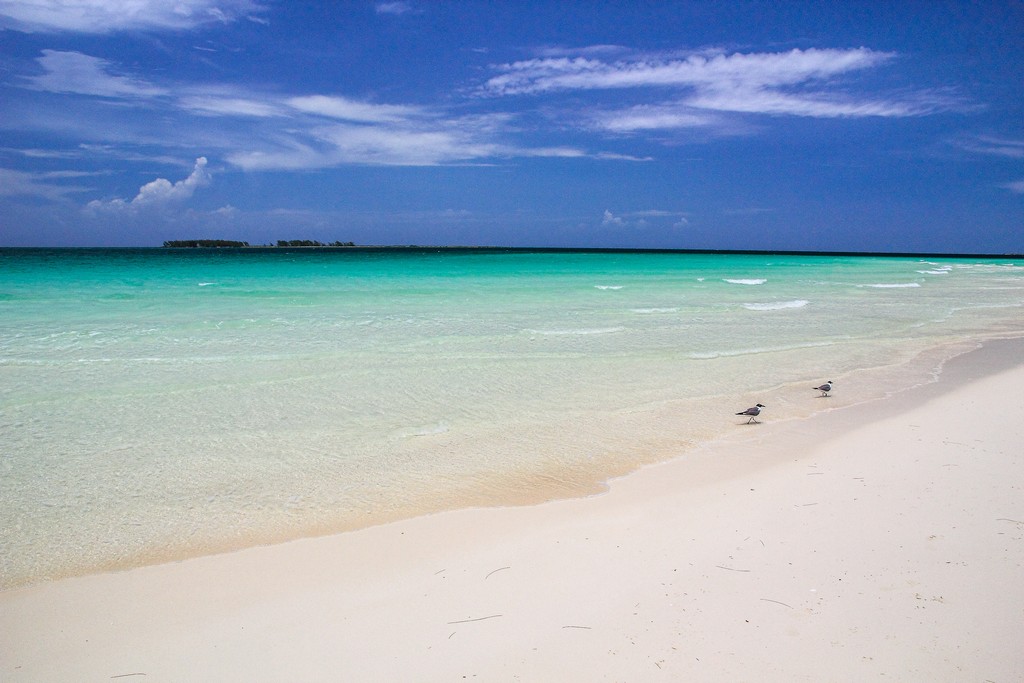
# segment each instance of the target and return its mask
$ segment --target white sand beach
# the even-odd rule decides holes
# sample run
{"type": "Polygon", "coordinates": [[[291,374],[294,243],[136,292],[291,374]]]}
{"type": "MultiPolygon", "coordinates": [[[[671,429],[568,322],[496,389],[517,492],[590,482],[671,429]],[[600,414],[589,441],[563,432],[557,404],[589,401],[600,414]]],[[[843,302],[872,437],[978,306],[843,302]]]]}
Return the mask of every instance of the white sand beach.
{"type": "Polygon", "coordinates": [[[466,510],[424,517],[354,532],[119,572],[49,582],[0,594],[0,679],[7,681],[662,681],[1018,681],[1024,679],[1024,404],[1024,343],[1000,341],[950,362],[938,382],[879,401],[824,412],[808,419],[747,425],[727,405],[722,418],[737,421],[733,435],[612,482],[605,494],[526,507],[466,510]]]}

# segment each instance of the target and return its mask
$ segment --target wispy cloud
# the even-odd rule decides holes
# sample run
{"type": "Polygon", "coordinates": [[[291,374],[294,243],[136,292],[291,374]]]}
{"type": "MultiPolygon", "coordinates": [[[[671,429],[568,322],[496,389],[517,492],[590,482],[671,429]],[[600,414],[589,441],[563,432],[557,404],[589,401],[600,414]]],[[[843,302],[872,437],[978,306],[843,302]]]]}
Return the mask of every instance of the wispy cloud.
{"type": "Polygon", "coordinates": [[[395,122],[414,117],[422,116],[426,113],[420,108],[408,106],[366,103],[339,96],[311,95],[290,98],[285,101],[287,105],[297,111],[346,121],[370,123],[395,122]]]}
{"type": "Polygon", "coordinates": [[[1000,186],[1016,194],[1024,194],[1024,179],[1020,180],[1006,183],[1000,186]]]}
{"type": "Polygon", "coordinates": [[[596,112],[587,117],[592,127],[611,132],[627,132],[664,129],[699,128],[721,125],[720,118],[711,113],[695,109],[683,103],[666,103],[657,105],[638,105],[623,109],[596,112]]]}
{"type": "Polygon", "coordinates": [[[413,7],[410,2],[400,1],[391,1],[387,2],[378,2],[375,6],[375,11],[379,14],[402,15],[413,11],[413,7]]]}
{"type": "Polygon", "coordinates": [[[987,135],[979,135],[960,139],[957,143],[960,147],[968,151],[983,154],[1018,159],[1024,158],[1024,140],[1012,139],[987,135]]]}
{"type": "Polygon", "coordinates": [[[33,88],[50,92],[77,94],[114,98],[149,98],[165,95],[167,90],[150,84],[140,79],[113,73],[114,67],[110,62],[78,52],[43,50],[43,55],[36,60],[46,73],[27,79],[33,88]]]}
{"type": "Polygon", "coordinates": [[[660,60],[642,57],[612,62],[580,57],[545,58],[521,61],[495,67],[502,74],[488,80],[484,89],[494,94],[502,95],[535,93],[544,91],[649,87],[741,87],[752,90],[805,83],[876,66],[892,59],[894,54],[858,48],[850,50],[821,49],[797,50],[781,53],[694,54],[682,59],[660,60]]]}
{"type": "Polygon", "coordinates": [[[211,116],[233,116],[259,118],[281,117],[287,115],[287,110],[275,102],[243,96],[234,96],[223,92],[221,93],[198,93],[181,97],[176,102],[177,106],[198,115],[211,116]]]}
{"type": "Polygon", "coordinates": [[[72,32],[92,34],[102,34],[132,30],[186,30],[213,23],[228,23],[243,17],[258,19],[257,15],[264,10],[263,4],[250,0],[147,0],[0,0],[0,26],[26,32],[72,32]]]}
{"type": "Polygon", "coordinates": [[[230,122],[231,126],[218,125],[217,134],[223,146],[221,157],[245,170],[288,170],[324,168],[346,164],[397,165],[419,166],[447,164],[484,163],[507,158],[600,156],[608,159],[634,160],[626,155],[593,154],[571,146],[532,146],[513,143],[512,114],[494,113],[454,116],[445,110],[420,106],[372,102],[332,94],[280,95],[232,85],[153,84],[118,70],[117,64],[77,52],[46,51],[38,60],[45,73],[26,79],[29,88],[57,94],[93,97],[133,104],[137,111],[148,107],[154,115],[187,115],[230,122]]]}
{"type": "Polygon", "coordinates": [[[615,132],[700,127],[716,124],[714,112],[728,112],[827,118],[848,117],[902,117],[923,115],[962,106],[953,95],[922,92],[881,97],[853,94],[837,89],[840,77],[882,66],[895,59],[894,53],[874,51],[863,47],[854,49],[812,49],[773,53],[699,53],[668,59],[646,56],[608,61],[588,56],[545,57],[494,66],[499,74],[487,80],[480,92],[492,96],[532,95],[568,91],[643,89],[649,92],[668,91],[675,95],[664,101],[611,110],[589,117],[596,127],[615,132]]]}
{"type": "Polygon", "coordinates": [[[343,164],[399,165],[421,166],[464,161],[493,154],[493,146],[482,146],[468,135],[456,131],[432,130],[415,130],[407,128],[338,124],[309,130],[305,136],[312,138],[305,143],[292,137],[292,143],[250,151],[241,151],[228,155],[227,161],[246,170],[323,168],[343,164]]]}
{"type": "Polygon", "coordinates": [[[65,184],[61,181],[89,176],[94,174],[84,172],[64,171],[36,173],[0,168],[0,196],[20,196],[40,198],[52,201],[58,201],[66,199],[67,195],[88,191],[92,188],[65,184]]]}

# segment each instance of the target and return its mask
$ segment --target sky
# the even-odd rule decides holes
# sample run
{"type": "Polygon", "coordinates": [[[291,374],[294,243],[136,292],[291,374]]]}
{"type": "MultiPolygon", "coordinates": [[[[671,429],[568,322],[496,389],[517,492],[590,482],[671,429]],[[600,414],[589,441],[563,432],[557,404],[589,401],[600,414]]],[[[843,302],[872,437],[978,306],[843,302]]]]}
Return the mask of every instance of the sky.
{"type": "Polygon", "coordinates": [[[229,239],[261,244],[292,238],[374,245],[429,245],[969,253],[1024,253],[1024,1],[718,2],[344,0],[0,0],[0,246],[157,246],[174,239],[229,239]]]}

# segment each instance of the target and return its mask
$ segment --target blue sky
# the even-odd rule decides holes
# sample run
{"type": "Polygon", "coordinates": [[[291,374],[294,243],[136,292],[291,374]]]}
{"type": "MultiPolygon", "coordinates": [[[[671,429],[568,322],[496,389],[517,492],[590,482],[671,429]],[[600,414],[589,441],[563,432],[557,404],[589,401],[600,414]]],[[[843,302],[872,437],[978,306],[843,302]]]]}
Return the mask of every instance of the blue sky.
{"type": "Polygon", "coordinates": [[[294,2],[258,0],[0,0],[0,246],[160,245],[166,239],[217,238],[263,243],[290,238],[380,244],[1024,253],[1024,3],[1019,2],[486,2],[294,2]]]}

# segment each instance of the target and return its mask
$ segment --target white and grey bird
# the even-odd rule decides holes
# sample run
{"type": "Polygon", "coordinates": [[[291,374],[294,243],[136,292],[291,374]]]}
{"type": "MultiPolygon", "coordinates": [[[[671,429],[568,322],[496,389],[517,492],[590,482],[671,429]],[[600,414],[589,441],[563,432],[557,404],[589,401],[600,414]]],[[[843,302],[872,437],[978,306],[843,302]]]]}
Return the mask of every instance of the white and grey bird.
{"type": "Polygon", "coordinates": [[[829,395],[829,393],[832,389],[833,382],[831,380],[821,385],[813,388],[822,392],[822,396],[825,397],[829,395]]]}
{"type": "Polygon", "coordinates": [[[736,413],[736,415],[745,416],[749,416],[747,424],[752,422],[757,423],[756,418],[766,406],[759,403],[743,411],[736,413]]]}

